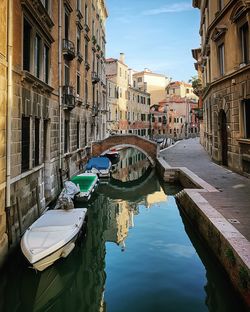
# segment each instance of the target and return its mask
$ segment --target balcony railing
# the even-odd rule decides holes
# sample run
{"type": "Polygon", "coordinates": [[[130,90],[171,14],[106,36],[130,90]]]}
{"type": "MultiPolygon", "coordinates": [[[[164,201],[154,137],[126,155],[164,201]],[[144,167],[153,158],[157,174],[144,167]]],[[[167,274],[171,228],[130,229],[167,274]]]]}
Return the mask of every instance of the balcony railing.
{"type": "Polygon", "coordinates": [[[68,60],[73,60],[75,57],[75,46],[73,42],[67,39],[63,39],[63,51],[64,57],[68,60]]]}
{"type": "Polygon", "coordinates": [[[100,80],[100,78],[99,78],[97,73],[96,72],[92,72],[92,83],[95,84],[99,82],[100,80]]]}
{"type": "Polygon", "coordinates": [[[75,102],[74,88],[71,86],[63,86],[62,92],[63,94],[62,105],[63,103],[63,108],[66,109],[70,110],[74,108],[75,106],[76,100],[75,102]]]}

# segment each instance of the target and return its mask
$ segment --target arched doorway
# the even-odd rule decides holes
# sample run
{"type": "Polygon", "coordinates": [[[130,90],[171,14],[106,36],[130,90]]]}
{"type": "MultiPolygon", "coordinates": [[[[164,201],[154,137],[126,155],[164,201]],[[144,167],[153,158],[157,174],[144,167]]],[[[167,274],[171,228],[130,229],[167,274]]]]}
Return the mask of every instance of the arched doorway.
{"type": "Polygon", "coordinates": [[[220,110],[219,115],[219,128],[220,132],[221,150],[221,157],[222,165],[227,166],[228,166],[228,143],[227,124],[227,119],[226,114],[224,110],[220,110]]]}

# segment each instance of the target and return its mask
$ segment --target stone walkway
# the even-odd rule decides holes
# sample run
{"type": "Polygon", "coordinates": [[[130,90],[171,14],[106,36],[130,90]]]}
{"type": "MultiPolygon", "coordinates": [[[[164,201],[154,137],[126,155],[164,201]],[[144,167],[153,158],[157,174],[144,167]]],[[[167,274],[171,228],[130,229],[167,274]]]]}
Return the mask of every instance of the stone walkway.
{"type": "Polygon", "coordinates": [[[199,142],[199,138],[180,141],[173,147],[161,151],[160,154],[171,167],[186,167],[221,192],[211,193],[203,193],[202,195],[209,203],[212,206],[224,216],[228,221],[234,225],[236,229],[250,241],[250,179],[242,176],[212,162],[209,156],[199,142]]]}

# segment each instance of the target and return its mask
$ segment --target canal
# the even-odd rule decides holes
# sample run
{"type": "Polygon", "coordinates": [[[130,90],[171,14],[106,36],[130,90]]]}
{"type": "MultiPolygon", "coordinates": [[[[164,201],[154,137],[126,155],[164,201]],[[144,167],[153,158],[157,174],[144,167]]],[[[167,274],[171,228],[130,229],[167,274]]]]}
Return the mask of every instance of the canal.
{"type": "MultiPolygon", "coordinates": [[[[67,258],[59,261],[43,272],[36,272],[28,267],[19,249],[13,253],[1,274],[0,285],[0,311],[9,312],[49,311],[62,312],[74,311],[95,312],[99,311],[118,312],[152,312],[213,311],[219,312],[244,311],[241,302],[231,286],[221,267],[183,215],[181,210],[177,207],[174,196],[182,187],[163,183],[149,166],[148,162],[144,155],[135,150],[126,149],[121,151],[121,160],[116,166],[110,181],[99,185],[96,194],[88,205],[88,220],[85,233],[80,237],[74,250],[67,258]]],[[[84,204],[76,203],[80,207],[84,204]]]]}

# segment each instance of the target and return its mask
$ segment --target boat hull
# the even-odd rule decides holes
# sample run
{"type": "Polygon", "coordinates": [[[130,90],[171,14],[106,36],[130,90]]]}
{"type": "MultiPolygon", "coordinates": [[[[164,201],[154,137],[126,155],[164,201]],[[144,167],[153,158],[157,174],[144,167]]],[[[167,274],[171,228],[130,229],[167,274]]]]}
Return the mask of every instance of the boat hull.
{"type": "Polygon", "coordinates": [[[55,252],[40,260],[33,264],[33,266],[32,266],[35,270],[42,271],[49,267],[50,266],[56,261],[61,258],[66,258],[74,248],[75,246],[75,242],[77,238],[77,236],[61,248],[56,251],[55,252]]]}
{"type": "Polygon", "coordinates": [[[83,226],[87,210],[86,208],[78,208],[80,209],[64,210],[49,210],[32,224],[25,232],[21,240],[21,249],[24,255],[30,263],[32,267],[40,271],[45,269],[61,257],[67,257],[73,249],[75,245],[75,241],[79,234],[83,226]]]}

